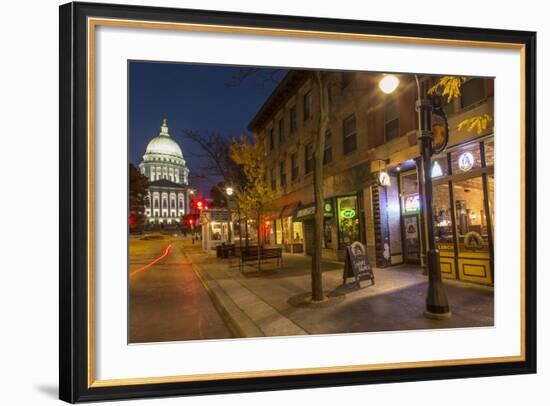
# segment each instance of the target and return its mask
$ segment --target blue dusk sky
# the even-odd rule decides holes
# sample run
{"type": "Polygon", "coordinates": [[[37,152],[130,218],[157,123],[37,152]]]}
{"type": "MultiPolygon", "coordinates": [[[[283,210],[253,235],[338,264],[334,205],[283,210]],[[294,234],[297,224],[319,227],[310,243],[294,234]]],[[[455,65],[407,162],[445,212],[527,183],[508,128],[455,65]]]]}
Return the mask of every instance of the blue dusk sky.
{"type": "Polygon", "coordinates": [[[251,79],[236,84],[234,79],[240,68],[232,66],[174,63],[142,62],[133,61],[129,66],[129,161],[136,165],[140,162],[150,139],[159,134],[162,117],[167,117],[170,135],[179,143],[189,168],[192,186],[200,189],[206,196],[214,182],[193,180],[193,173],[199,173],[204,164],[200,149],[190,141],[183,139],[182,135],[186,130],[203,131],[214,130],[228,137],[235,136],[247,131],[246,127],[277,85],[273,82],[251,79]]]}

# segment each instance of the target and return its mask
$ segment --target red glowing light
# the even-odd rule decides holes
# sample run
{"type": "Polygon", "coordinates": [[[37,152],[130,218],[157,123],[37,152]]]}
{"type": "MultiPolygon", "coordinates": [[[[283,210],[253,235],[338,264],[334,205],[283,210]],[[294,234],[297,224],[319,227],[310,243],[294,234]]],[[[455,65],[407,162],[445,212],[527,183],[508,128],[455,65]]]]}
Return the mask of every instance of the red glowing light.
{"type": "Polygon", "coordinates": [[[164,250],[162,255],[153,261],[146,265],[138,269],[131,272],[129,276],[132,276],[140,272],[149,268],[157,263],[166,257],[169,253],[171,249],[172,245],[173,244],[169,244],[164,250]]]}

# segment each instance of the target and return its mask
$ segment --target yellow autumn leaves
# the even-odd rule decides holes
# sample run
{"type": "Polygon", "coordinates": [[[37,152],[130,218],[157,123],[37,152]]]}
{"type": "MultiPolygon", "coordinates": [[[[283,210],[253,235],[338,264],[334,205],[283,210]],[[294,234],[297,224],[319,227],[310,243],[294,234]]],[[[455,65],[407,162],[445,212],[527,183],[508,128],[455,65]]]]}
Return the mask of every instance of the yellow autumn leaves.
{"type": "MultiPolygon", "coordinates": [[[[428,94],[432,95],[436,94],[447,98],[447,102],[450,103],[453,99],[461,96],[461,86],[467,79],[466,77],[450,76],[442,76],[437,82],[437,83],[428,90],[428,94]]],[[[476,130],[478,135],[482,134],[487,128],[489,123],[492,121],[492,116],[488,114],[484,114],[482,115],[473,117],[460,122],[457,127],[459,131],[463,130],[469,132],[476,130]]]]}

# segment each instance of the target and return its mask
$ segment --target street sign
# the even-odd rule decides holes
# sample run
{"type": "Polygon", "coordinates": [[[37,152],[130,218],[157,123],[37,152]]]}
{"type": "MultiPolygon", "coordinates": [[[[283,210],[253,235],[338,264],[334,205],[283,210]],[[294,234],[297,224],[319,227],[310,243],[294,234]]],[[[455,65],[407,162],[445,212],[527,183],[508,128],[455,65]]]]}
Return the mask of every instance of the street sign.
{"type": "Polygon", "coordinates": [[[347,247],[343,275],[343,283],[346,284],[347,278],[353,277],[357,285],[360,287],[360,281],[365,280],[370,280],[373,286],[375,283],[373,270],[368,258],[366,246],[357,241],[347,247]]]}

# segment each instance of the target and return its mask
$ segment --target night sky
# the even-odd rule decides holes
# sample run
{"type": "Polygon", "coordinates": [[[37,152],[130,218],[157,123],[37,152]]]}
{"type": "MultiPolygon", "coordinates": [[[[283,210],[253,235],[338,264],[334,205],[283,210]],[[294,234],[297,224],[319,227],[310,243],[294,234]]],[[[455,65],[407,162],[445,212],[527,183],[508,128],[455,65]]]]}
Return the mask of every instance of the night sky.
{"type": "Polygon", "coordinates": [[[159,134],[162,117],[167,116],[170,135],[179,143],[190,170],[191,186],[199,188],[205,196],[216,180],[204,181],[193,180],[193,174],[199,173],[204,164],[200,149],[190,141],[182,139],[182,135],[185,130],[203,131],[208,130],[215,130],[228,137],[235,136],[247,131],[246,127],[276,86],[276,83],[262,80],[257,76],[237,84],[235,78],[239,68],[230,66],[171,63],[130,62],[129,105],[129,161],[136,165],[140,162],[150,139],[159,134]]]}

